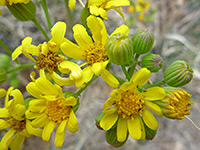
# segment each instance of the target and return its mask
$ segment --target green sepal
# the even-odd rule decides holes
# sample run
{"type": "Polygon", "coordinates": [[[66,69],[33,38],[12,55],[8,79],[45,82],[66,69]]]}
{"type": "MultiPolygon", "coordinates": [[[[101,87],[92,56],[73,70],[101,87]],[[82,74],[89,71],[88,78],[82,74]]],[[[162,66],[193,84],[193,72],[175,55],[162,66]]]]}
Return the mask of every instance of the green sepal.
{"type": "Polygon", "coordinates": [[[7,6],[9,10],[12,14],[14,16],[19,20],[23,21],[27,21],[31,20],[35,18],[36,11],[36,7],[34,3],[31,0],[30,2],[26,4],[20,3],[15,4],[11,5],[7,5],[7,6]]]}
{"type": "Polygon", "coordinates": [[[95,124],[98,129],[103,130],[100,126],[100,122],[102,118],[105,114],[106,113],[102,112],[97,115],[95,121],[96,119],[96,123],[95,124]]]}
{"type": "Polygon", "coordinates": [[[118,147],[119,147],[123,146],[126,142],[128,138],[129,134],[127,131],[127,136],[124,142],[119,142],[117,139],[117,127],[114,128],[112,128],[106,132],[106,139],[107,143],[108,143],[113,146],[117,148],[118,147]]]}

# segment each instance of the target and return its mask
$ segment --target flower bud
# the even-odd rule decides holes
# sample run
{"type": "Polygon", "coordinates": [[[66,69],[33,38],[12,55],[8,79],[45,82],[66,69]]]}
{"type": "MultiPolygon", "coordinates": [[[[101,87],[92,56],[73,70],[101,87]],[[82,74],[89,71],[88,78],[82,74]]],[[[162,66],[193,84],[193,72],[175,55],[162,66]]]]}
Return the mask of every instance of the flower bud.
{"type": "Polygon", "coordinates": [[[117,130],[116,129],[118,128],[114,127],[116,128],[112,128],[106,132],[106,141],[111,145],[115,147],[119,147],[123,146],[126,142],[128,138],[129,134],[127,134],[126,140],[124,142],[120,142],[117,140],[117,136],[116,133],[117,135],[117,130]]]}
{"type": "Polygon", "coordinates": [[[162,89],[164,89],[166,93],[166,97],[162,100],[156,101],[153,102],[155,103],[159,106],[160,106],[164,116],[170,119],[179,119],[179,120],[184,118],[185,116],[190,114],[190,106],[194,103],[190,101],[187,99],[191,97],[191,95],[184,90],[180,88],[169,87],[165,87],[162,89]]]}
{"type": "Polygon", "coordinates": [[[11,60],[9,56],[7,54],[1,53],[0,56],[0,67],[4,67],[2,68],[7,69],[9,68],[11,64],[11,60]]]}
{"type": "Polygon", "coordinates": [[[178,87],[185,85],[190,82],[193,77],[193,72],[192,68],[190,68],[189,64],[186,62],[182,60],[177,60],[179,61],[176,61],[169,66],[167,68],[164,73],[164,79],[165,83],[169,85],[169,86],[178,87]]]}
{"type": "Polygon", "coordinates": [[[109,59],[115,64],[119,65],[123,65],[129,63],[133,57],[133,53],[132,42],[130,38],[127,35],[123,34],[116,34],[112,36],[108,39],[108,40],[106,44],[107,54],[109,59]]]}
{"type": "Polygon", "coordinates": [[[2,67],[0,67],[0,84],[4,83],[7,79],[7,74],[6,70],[2,67]]]}
{"type": "Polygon", "coordinates": [[[14,16],[19,20],[23,21],[27,21],[31,20],[35,18],[36,9],[35,4],[31,1],[26,4],[24,3],[19,3],[10,5],[8,4],[7,6],[9,10],[13,15],[14,16]]]}
{"type": "Polygon", "coordinates": [[[146,28],[142,29],[140,29],[136,30],[136,31],[133,36],[132,38],[133,46],[133,51],[137,54],[143,54],[147,53],[152,49],[154,42],[154,35],[151,31],[146,28]]]}
{"type": "Polygon", "coordinates": [[[146,68],[152,72],[157,72],[162,68],[163,64],[163,59],[159,56],[161,55],[155,54],[148,54],[142,58],[141,66],[144,68],[146,68]]]}

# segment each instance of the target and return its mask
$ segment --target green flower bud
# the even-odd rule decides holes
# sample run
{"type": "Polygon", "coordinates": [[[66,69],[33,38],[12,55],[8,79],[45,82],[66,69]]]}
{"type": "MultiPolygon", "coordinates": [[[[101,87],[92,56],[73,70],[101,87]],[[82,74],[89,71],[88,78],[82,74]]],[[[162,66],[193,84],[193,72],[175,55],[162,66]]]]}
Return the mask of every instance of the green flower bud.
{"type": "Polygon", "coordinates": [[[106,113],[103,112],[99,113],[96,117],[96,123],[95,123],[98,129],[103,130],[100,126],[100,122],[102,118],[105,114],[106,113]]]}
{"type": "Polygon", "coordinates": [[[140,29],[136,30],[136,31],[133,36],[132,38],[133,46],[133,51],[137,54],[143,54],[147,53],[152,49],[154,42],[154,35],[151,31],[146,28],[142,29],[140,29]]]}
{"type": "Polygon", "coordinates": [[[31,1],[26,4],[22,3],[20,3],[10,5],[8,4],[7,6],[9,10],[13,15],[14,16],[19,20],[23,21],[27,21],[31,20],[35,18],[36,9],[35,4],[31,1]]]}
{"type": "Polygon", "coordinates": [[[176,61],[169,66],[167,68],[164,73],[164,79],[165,83],[169,85],[169,86],[178,87],[185,85],[190,82],[193,77],[193,72],[192,68],[190,68],[189,64],[186,62],[182,60],[177,60],[179,61],[176,61]]]}
{"type": "Polygon", "coordinates": [[[144,68],[146,68],[152,72],[157,72],[162,68],[163,64],[163,59],[159,56],[161,55],[155,54],[148,54],[142,58],[141,66],[144,68]]]}
{"type": "Polygon", "coordinates": [[[2,68],[7,69],[9,68],[11,64],[11,60],[9,56],[7,54],[1,53],[0,56],[0,67],[4,67],[2,68]]]}
{"type": "Polygon", "coordinates": [[[178,120],[185,118],[185,115],[189,115],[190,113],[190,106],[194,103],[188,100],[191,96],[191,95],[184,90],[180,88],[169,87],[165,87],[162,89],[164,89],[166,93],[166,97],[163,99],[158,101],[154,101],[159,107],[160,105],[160,107],[162,111],[164,116],[170,119],[180,119],[178,120]]]}
{"type": "Polygon", "coordinates": [[[7,79],[7,74],[6,70],[2,67],[0,67],[0,84],[4,83],[7,79]]]}
{"type": "Polygon", "coordinates": [[[126,140],[124,142],[120,142],[117,140],[117,136],[116,133],[117,135],[117,130],[116,129],[118,128],[114,127],[116,128],[112,128],[106,132],[106,141],[111,145],[115,147],[119,147],[123,146],[126,142],[128,138],[129,134],[127,134],[126,140]]]}
{"type": "Polygon", "coordinates": [[[130,38],[127,35],[123,34],[116,34],[112,36],[108,39],[108,40],[106,44],[107,54],[109,59],[115,64],[119,65],[123,65],[129,63],[133,57],[133,53],[132,42],[130,38]]]}

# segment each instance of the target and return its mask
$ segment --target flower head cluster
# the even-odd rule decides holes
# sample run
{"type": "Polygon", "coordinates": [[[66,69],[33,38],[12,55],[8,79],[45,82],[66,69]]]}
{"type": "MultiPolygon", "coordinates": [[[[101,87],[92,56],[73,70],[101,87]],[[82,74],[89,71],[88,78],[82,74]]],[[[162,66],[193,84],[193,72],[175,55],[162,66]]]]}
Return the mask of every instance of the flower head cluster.
{"type": "Polygon", "coordinates": [[[150,71],[145,68],[142,68],[136,73],[131,78],[130,82],[126,82],[122,84],[120,88],[112,91],[111,96],[105,103],[103,109],[105,114],[101,120],[100,125],[104,130],[108,130],[112,128],[117,123],[117,141],[121,142],[125,141],[128,132],[133,139],[138,140],[145,140],[145,131],[144,124],[150,128],[150,129],[155,130],[158,128],[158,123],[153,115],[147,108],[151,109],[155,113],[160,116],[164,116],[159,106],[158,106],[150,101],[154,101],[159,100],[165,97],[165,92],[163,88],[159,87],[154,87],[147,89],[142,92],[139,92],[138,89],[142,86],[149,80],[150,76],[150,71]]]}
{"type": "MultiPolygon", "coordinates": [[[[4,118],[0,120],[0,130],[10,128],[6,134],[5,134],[1,140],[0,145],[1,150],[6,150],[11,147],[11,150],[20,150],[26,137],[31,137],[29,136],[33,135],[41,137],[42,133],[42,129],[35,128],[32,126],[31,121],[27,119],[25,114],[26,108],[24,104],[24,100],[22,95],[20,91],[17,89],[12,88],[14,87],[10,87],[7,92],[6,95],[4,108],[0,108],[0,118],[4,118]],[[10,101],[9,98],[11,96],[13,97],[10,101]]],[[[0,89],[1,92],[0,97],[1,97],[5,96],[5,90],[0,89]]]]}
{"type": "Polygon", "coordinates": [[[65,132],[65,128],[66,126],[69,132],[75,133],[78,129],[78,121],[76,117],[72,108],[73,105],[74,107],[77,103],[77,101],[74,96],[66,97],[64,96],[62,92],[62,88],[56,84],[54,85],[49,81],[46,79],[41,77],[34,81],[35,82],[30,82],[27,86],[26,88],[29,93],[37,99],[34,99],[30,101],[28,111],[27,109],[26,115],[28,119],[34,119],[31,124],[35,127],[39,128],[43,128],[42,135],[42,139],[45,141],[49,141],[52,132],[56,126],[57,126],[55,138],[55,143],[56,147],[61,147],[64,141],[65,132]]]}

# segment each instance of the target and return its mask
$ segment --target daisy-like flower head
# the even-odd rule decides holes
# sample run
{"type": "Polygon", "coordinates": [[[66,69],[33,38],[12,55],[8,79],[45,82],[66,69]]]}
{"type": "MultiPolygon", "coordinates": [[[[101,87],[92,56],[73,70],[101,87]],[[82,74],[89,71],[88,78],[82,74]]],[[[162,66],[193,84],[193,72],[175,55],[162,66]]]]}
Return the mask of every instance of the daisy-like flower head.
{"type": "Polygon", "coordinates": [[[50,81],[44,78],[39,77],[35,82],[30,82],[27,86],[26,88],[29,93],[37,99],[35,99],[31,100],[29,104],[29,108],[26,113],[26,114],[29,119],[34,119],[31,124],[35,127],[44,128],[42,134],[42,139],[45,141],[49,141],[52,132],[56,126],[57,126],[55,138],[55,143],[56,147],[61,147],[64,141],[65,132],[65,128],[66,126],[69,132],[75,133],[78,129],[78,121],[76,117],[72,108],[73,105],[74,107],[77,103],[77,99],[76,101],[75,97],[71,96],[67,98],[63,95],[61,87],[57,85],[53,85],[50,81]]]}
{"type": "Polygon", "coordinates": [[[57,22],[53,27],[51,31],[51,33],[52,37],[50,41],[42,43],[37,46],[31,44],[32,40],[32,38],[31,37],[27,37],[22,41],[22,45],[16,48],[12,55],[12,60],[14,60],[22,53],[28,58],[33,61],[35,62],[35,68],[40,71],[41,75],[45,76],[44,75],[44,72],[48,72],[54,80],[55,82],[61,86],[65,85],[69,86],[74,84],[74,80],[79,79],[82,75],[82,71],[79,66],[72,62],[68,61],[65,60],[65,56],[59,54],[59,50],[60,46],[63,41],[66,30],[66,24],[63,22],[57,22]],[[60,76],[55,72],[59,71],[64,74],[67,74],[71,72],[70,78],[64,78],[60,76]],[[35,58],[33,57],[31,56],[35,56],[35,58]]]}
{"type": "MultiPolygon", "coordinates": [[[[75,39],[78,44],[78,46],[75,44],[66,39],[64,41],[61,45],[61,49],[63,53],[72,58],[81,60],[85,60],[87,62],[83,65],[87,64],[88,66],[83,69],[83,74],[82,78],[78,79],[76,82],[76,86],[79,87],[83,87],[85,83],[86,83],[91,79],[94,74],[96,75],[100,74],[103,79],[111,86],[113,87],[117,87],[119,83],[111,73],[107,70],[106,71],[106,67],[110,60],[108,58],[106,48],[106,43],[108,39],[108,36],[106,28],[104,23],[100,18],[90,15],[87,19],[87,24],[90,29],[92,34],[92,38],[90,37],[86,31],[85,27],[79,24],[75,25],[73,28],[74,34],[73,34],[75,39]]],[[[111,36],[118,33],[128,35],[129,29],[126,25],[122,25],[116,29],[110,36],[111,36]]]]}
{"type": "Polygon", "coordinates": [[[88,7],[91,14],[95,16],[100,16],[105,19],[109,19],[107,17],[107,12],[105,11],[112,9],[116,10],[120,15],[124,18],[123,14],[121,12],[118,8],[120,7],[122,10],[122,6],[129,6],[130,4],[129,0],[88,0],[88,7]]]}
{"type": "Polygon", "coordinates": [[[188,99],[192,96],[184,90],[180,88],[168,87],[164,87],[164,89],[166,93],[166,95],[164,99],[154,102],[155,103],[160,106],[162,110],[165,117],[172,119],[178,119],[180,120],[185,118],[185,115],[189,115],[190,113],[191,107],[190,107],[193,102],[192,102],[188,99]]]}
{"type": "MultiPolygon", "coordinates": [[[[1,140],[0,145],[0,149],[2,150],[6,150],[9,148],[12,150],[20,150],[26,137],[30,137],[33,133],[33,135],[41,137],[42,133],[42,131],[41,129],[33,128],[30,121],[27,119],[26,118],[25,114],[26,108],[24,104],[24,101],[23,96],[19,90],[12,87],[10,87],[7,92],[6,95],[5,102],[5,106],[4,108],[0,108],[0,130],[10,128],[6,134],[5,134],[1,140]],[[9,96],[11,96],[14,98],[10,100],[9,100],[9,96]]],[[[3,95],[5,95],[5,91],[3,91],[3,95]]],[[[1,92],[2,94],[2,89],[1,92]]]]}
{"type": "Polygon", "coordinates": [[[153,115],[147,108],[151,109],[155,113],[160,116],[163,116],[161,108],[157,105],[151,102],[152,101],[160,100],[165,97],[165,92],[163,88],[159,87],[154,87],[144,90],[142,93],[138,92],[138,88],[142,86],[149,80],[150,76],[150,72],[147,68],[142,68],[133,75],[130,82],[126,82],[118,89],[113,90],[111,94],[109,99],[105,103],[103,109],[105,114],[100,122],[100,127],[104,129],[104,130],[108,130],[112,128],[115,123],[117,123],[117,140],[120,142],[124,142],[127,136],[127,130],[131,137],[135,140],[145,140],[145,133],[144,122],[150,129],[155,130],[158,128],[158,123],[153,115]]]}
{"type": "Polygon", "coordinates": [[[18,3],[22,3],[26,4],[32,0],[1,0],[0,3],[0,5],[4,6],[9,5],[17,4],[18,3]]]}

